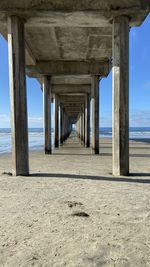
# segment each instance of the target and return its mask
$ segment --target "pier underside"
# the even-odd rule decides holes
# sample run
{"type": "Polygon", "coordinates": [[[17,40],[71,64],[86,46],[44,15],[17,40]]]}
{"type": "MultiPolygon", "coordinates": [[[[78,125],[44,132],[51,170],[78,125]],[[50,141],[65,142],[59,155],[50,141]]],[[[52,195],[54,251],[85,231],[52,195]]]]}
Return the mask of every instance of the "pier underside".
{"type": "Polygon", "coordinates": [[[117,176],[129,174],[129,62],[129,32],[131,27],[141,25],[150,11],[150,3],[145,0],[126,0],[120,1],[116,0],[94,1],[86,0],[82,1],[74,0],[58,1],[46,0],[17,0],[13,1],[9,0],[0,0],[0,32],[8,42],[9,72],[11,103],[12,147],[13,163],[12,169],[13,175],[29,175],[28,138],[26,87],[26,82],[25,75],[38,79],[41,88],[43,92],[44,128],[44,137],[45,139],[44,150],[46,154],[52,154],[51,121],[51,102],[55,103],[54,115],[55,127],[55,138],[54,143],[56,149],[67,139],[71,132],[74,125],[78,137],[86,148],[90,147],[93,154],[101,154],[101,149],[99,145],[99,129],[100,125],[99,118],[99,86],[101,79],[108,76],[111,70],[113,71],[112,90],[113,102],[112,107],[113,118],[112,163],[112,173],[117,176]],[[90,139],[90,130],[92,136],[90,139]]]}

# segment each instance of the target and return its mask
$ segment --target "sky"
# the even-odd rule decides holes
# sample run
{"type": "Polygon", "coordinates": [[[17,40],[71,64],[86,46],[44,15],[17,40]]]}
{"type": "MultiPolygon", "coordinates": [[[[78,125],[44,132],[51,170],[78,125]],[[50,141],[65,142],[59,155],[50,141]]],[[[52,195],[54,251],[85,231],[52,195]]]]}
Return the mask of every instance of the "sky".
{"type": "MultiPolygon", "coordinates": [[[[130,127],[150,127],[150,14],[146,19],[144,23],[139,27],[133,27],[130,31],[130,75],[129,98],[129,111],[130,127]]],[[[8,68],[8,47],[6,42],[0,34],[0,104],[0,128],[10,128],[10,104],[8,68]]],[[[27,92],[28,114],[28,123],[29,127],[36,128],[43,126],[43,103],[42,92],[39,84],[35,79],[27,77],[27,92]]],[[[112,73],[110,73],[108,77],[101,80],[100,85],[100,127],[111,127],[112,121],[112,73]]]]}

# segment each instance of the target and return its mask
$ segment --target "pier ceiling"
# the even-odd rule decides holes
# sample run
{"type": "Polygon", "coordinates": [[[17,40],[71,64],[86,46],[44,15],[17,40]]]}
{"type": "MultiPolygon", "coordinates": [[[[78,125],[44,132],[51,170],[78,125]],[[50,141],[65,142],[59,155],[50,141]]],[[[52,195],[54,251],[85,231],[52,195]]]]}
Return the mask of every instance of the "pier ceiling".
{"type": "Polygon", "coordinates": [[[34,15],[35,16],[39,14],[38,12],[45,11],[55,11],[60,12],[64,11],[68,12],[73,11],[97,11],[101,13],[101,18],[102,16],[105,18],[109,18],[113,15],[127,14],[132,14],[132,18],[134,17],[135,13],[140,16],[142,12],[142,10],[145,10],[149,8],[149,1],[145,0],[104,0],[106,1],[100,0],[99,1],[95,0],[94,1],[88,0],[52,0],[1,0],[0,5],[0,10],[5,11],[11,11],[16,13],[17,12],[20,14],[24,13],[25,15],[29,17],[34,15]],[[137,12],[140,11],[140,13],[137,12]]]}
{"type": "MultiPolygon", "coordinates": [[[[7,17],[11,15],[16,15],[25,19],[25,32],[26,54],[26,65],[37,67],[35,72],[28,68],[27,74],[35,76],[39,73],[42,74],[56,75],[58,69],[47,71],[47,68],[51,65],[41,65],[45,62],[52,62],[56,61],[60,64],[60,61],[69,62],[67,61],[85,62],[89,61],[92,62],[96,61],[100,63],[103,61],[110,62],[112,57],[112,19],[116,16],[128,16],[130,20],[130,26],[140,25],[144,20],[150,9],[150,5],[149,1],[143,0],[104,0],[95,1],[85,0],[64,0],[66,1],[58,0],[54,1],[48,0],[0,0],[0,31],[5,38],[7,38],[7,17]]],[[[109,71],[104,72],[102,74],[91,70],[91,68],[81,72],[81,74],[99,74],[102,76],[108,76],[109,71]]],[[[68,75],[76,74],[74,75],[80,74],[80,73],[80,68],[78,72],[75,66],[70,73],[69,71],[57,73],[59,75],[68,75]]],[[[61,71],[62,67],[59,68],[61,71]]]]}

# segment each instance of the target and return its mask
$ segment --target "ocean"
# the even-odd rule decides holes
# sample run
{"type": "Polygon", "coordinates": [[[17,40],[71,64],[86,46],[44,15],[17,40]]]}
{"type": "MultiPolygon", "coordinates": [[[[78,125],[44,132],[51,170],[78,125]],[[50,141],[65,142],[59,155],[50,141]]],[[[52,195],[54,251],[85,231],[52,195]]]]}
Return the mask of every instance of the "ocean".
{"type": "MultiPolygon", "coordinates": [[[[29,150],[31,151],[42,150],[44,146],[44,140],[43,129],[41,128],[29,128],[29,150]]],[[[0,131],[0,154],[8,153],[11,152],[11,130],[7,128],[1,128],[0,131]]],[[[130,139],[150,139],[150,127],[131,127],[129,131],[129,135],[130,139]]],[[[100,137],[107,138],[111,138],[112,136],[112,128],[100,128],[100,137]]],[[[54,135],[52,130],[52,145],[53,143],[54,135]]]]}

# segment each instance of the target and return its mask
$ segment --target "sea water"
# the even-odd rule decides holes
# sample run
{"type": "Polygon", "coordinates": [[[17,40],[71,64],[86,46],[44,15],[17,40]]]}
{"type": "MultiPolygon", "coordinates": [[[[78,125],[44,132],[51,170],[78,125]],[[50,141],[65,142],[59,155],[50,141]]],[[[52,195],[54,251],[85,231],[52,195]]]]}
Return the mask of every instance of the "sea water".
{"type": "MultiPolygon", "coordinates": [[[[31,151],[42,150],[44,146],[44,138],[43,129],[41,128],[29,128],[29,135],[28,133],[29,141],[29,150],[31,151]]],[[[11,130],[7,128],[1,128],[0,131],[0,154],[6,153],[10,153],[12,148],[11,141],[11,130]]],[[[150,127],[131,127],[129,130],[129,138],[132,139],[150,139],[150,127]]],[[[100,128],[100,137],[105,138],[111,138],[112,136],[112,128],[100,128]]],[[[52,129],[52,146],[54,142],[54,132],[52,129]]]]}

